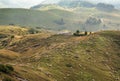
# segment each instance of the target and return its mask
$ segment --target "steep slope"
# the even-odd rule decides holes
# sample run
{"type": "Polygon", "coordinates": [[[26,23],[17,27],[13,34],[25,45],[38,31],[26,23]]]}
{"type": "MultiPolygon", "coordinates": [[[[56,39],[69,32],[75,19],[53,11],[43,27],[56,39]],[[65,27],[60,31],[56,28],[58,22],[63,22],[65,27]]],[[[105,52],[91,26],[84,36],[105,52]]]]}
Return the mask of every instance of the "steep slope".
{"type": "MultiPolygon", "coordinates": [[[[3,62],[5,63],[14,64],[15,71],[17,72],[16,75],[28,80],[29,81],[56,81],[54,80],[61,81],[119,81],[120,71],[120,63],[119,65],[120,58],[120,50],[119,52],[120,46],[120,31],[105,31],[101,32],[98,32],[88,36],[78,37],[70,35],[52,35],[52,36],[48,34],[48,35],[44,37],[45,34],[39,34],[29,35],[23,38],[15,43],[13,43],[5,48],[3,48],[20,54],[20,56],[16,59],[11,62],[3,62]]],[[[13,78],[15,77],[13,76],[9,76],[13,78]]]]}

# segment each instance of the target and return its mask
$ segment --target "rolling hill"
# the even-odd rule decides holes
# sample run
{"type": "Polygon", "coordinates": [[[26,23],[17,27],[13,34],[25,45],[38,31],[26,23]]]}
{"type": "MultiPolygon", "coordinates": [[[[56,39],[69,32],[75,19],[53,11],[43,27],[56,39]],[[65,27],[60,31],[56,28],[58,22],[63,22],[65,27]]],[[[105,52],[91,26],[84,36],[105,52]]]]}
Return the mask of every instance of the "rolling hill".
{"type": "Polygon", "coordinates": [[[103,3],[92,3],[86,0],[85,1],[81,0],[48,0],[34,6],[29,9],[17,8],[0,8],[0,81],[120,81],[120,15],[119,4],[114,5],[103,3]]]}
{"type": "Polygon", "coordinates": [[[57,8],[56,10],[55,6],[51,7],[46,6],[48,7],[47,8],[45,7],[46,10],[39,10],[21,9],[0,9],[0,24],[3,25],[15,25],[31,27],[36,28],[40,28],[44,29],[57,31],[66,30],[73,31],[71,32],[78,30],[76,29],[80,29],[82,31],[86,31],[84,30],[91,31],[108,30],[119,30],[120,26],[119,22],[120,16],[120,11],[116,10],[117,11],[107,12],[102,11],[95,9],[97,8],[86,8],[82,7],[74,9],[69,9],[69,10],[57,8]],[[93,25],[85,24],[86,22],[90,17],[93,17],[101,20],[102,22],[101,24],[93,25]]]}
{"type": "MultiPolygon", "coordinates": [[[[14,71],[9,74],[0,71],[0,80],[3,79],[9,79],[12,81],[63,81],[119,81],[120,79],[120,63],[119,65],[120,59],[120,31],[100,31],[102,32],[97,32],[90,35],[77,37],[72,35],[57,34],[43,33],[21,35],[11,34],[16,36],[10,40],[9,41],[6,45],[6,46],[0,49],[0,64],[7,64],[11,65],[14,69],[14,71]],[[6,58],[10,58],[8,59],[6,61],[6,58]],[[17,36],[21,36],[20,38],[17,36]]],[[[3,40],[10,39],[10,33],[9,36],[4,37],[0,38],[0,40],[3,40]]],[[[21,27],[16,27],[19,28],[21,27]]],[[[17,30],[12,30],[15,31],[17,30]]]]}

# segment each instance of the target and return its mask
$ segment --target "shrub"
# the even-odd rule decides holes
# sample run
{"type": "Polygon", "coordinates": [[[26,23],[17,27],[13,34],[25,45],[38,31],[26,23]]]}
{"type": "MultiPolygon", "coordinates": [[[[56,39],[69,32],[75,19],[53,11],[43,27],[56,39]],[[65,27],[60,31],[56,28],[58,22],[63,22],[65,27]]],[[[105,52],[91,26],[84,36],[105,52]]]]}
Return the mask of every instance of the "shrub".
{"type": "Polygon", "coordinates": [[[11,38],[12,40],[14,37],[14,35],[12,35],[11,38]]]}
{"type": "Polygon", "coordinates": [[[72,67],[72,64],[68,63],[67,65],[66,63],[66,67],[72,67]]]}
{"type": "Polygon", "coordinates": [[[10,71],[14,71],[14,68],[10,65],[6,65],[6,69],[7,67],[10,71]]]}
{"type": "Polygon", "coordinates": [[[0,72],[7,73],[5,74],[10,74],[13,70],[14,72],[14,68],[12,66],[8,65],[6,65],[0,64],[0,72]]]}
{"type": "Polygon", "coordinates": [[[0,64],[0,72],[7,73],[9,73],[9,71],[5,66],[5,65],[0,64]]]}

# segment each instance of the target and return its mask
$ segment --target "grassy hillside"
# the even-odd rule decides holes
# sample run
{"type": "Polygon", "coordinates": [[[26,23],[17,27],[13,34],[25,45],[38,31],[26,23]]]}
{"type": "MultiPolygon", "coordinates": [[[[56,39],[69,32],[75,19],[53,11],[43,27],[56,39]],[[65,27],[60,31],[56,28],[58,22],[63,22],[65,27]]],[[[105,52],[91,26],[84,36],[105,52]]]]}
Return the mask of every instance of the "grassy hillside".
{"type": "Polygon", "coordinates": [[[82,7],[74,9],[66,10],[68,9],[57,9],[51,6],[46,6],[48,7],[43,8],[43,10],[38,10],[20,9],[0,9],[0,24],[3,25],[17,25],[38,28],[43,28],[51,30],[69,30],[74,31],[78,29],[82,30],[81,31],[85,30],[92,31],[105,30],[112,29],[119,29],[120,27],[119,21],[120,19],[120,11],[114,11],[108,12],[100,11],[94,8],[86,8],[82,7]],[[90,17],[93,17],[98,18],[102,20],[102,23],[97,25],[85,25],[86,20],[90,17]],[[47,10],[44,10],[45,9],[47,10]]]}
{"type": "MultiPolygon", "coordinates": [[[[1,15],[0,20],[0,24],[16,24],[14,25],[18,24],[16,25],[28,26],[37,27],[41,27],[49,29],[59,29],[60,26],[59,26],[53,22],[56,20],[60,20],[61,18],[62,17],[56,14],[53,13],[55,12],[43,11],[28,10],[26,9],[0,9],[0,15],[1,13],[0,17],[1,15]]],[[[66,13],[68,12],[64,11],[60,10],[61,13],[66,13]]]]}
{"type": "Polygon", "coordinates": [[[7,73],[0,72],[1,77],[0,78],[1,79],[5,77],[13,79],[12,81],[19,81],[19,79],[30,81],[119,81],[120,75],[120,63],[119,65],[120,59],[120,50],[119,52],[120,46],[120,31],[101,31],[103,32],[98,32],[87,36],[79,37],[74,36],[70,35],[53,35],[48,33],[44,33],[32,34],[25,35],[18,40],[17,39],[19,38],[14,38],[8,43],[7,43],[6,47],[0,49],[0,58],[2,58],[1,63],[4,64],[9,64],[13,66],[14,67],[14,71],[10,74],[5,74],[7,73]],[[6,61],[6,56],[12,57],[16,57],[10,61],[6,61]]]}

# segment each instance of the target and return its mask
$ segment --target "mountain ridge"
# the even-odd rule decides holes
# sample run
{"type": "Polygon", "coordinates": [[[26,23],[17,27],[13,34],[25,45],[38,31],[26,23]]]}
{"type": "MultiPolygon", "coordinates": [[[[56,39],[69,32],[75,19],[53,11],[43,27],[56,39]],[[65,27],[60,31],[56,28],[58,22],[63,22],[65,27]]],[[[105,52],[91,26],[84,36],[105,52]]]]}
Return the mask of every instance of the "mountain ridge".
{"type": "MultiPolygon", "coordinates": [[[[37,5],[30,8],[31,9],[39,8],[45,5],[49,5],[47,4],[51,5],[54,4],[58,5],[62,7],[68,7],[66,8],[74,7],[72,8],[79,7],[86,7],[90,8],[93,7],[97,7],[97,5],[101,3],[106,5],[106,7],[110,5],[115,6],[116,7],[115,5],[106,3],[98,2],[100,3],[93,3],[89,1],[85,0],[86,1],[80,0],[66,0],[68,1],[64,0],[61,0],[57,1],[57,3],[49,3],[51,2],[47,3],[45,0],[44,3],[41,3],[37,5]]],[[[118,8],[119,7],[117,7],[117,8],[118,8]]],[[[114,8],[113,7],[113,9],[114,9],[114,8]]]]}

